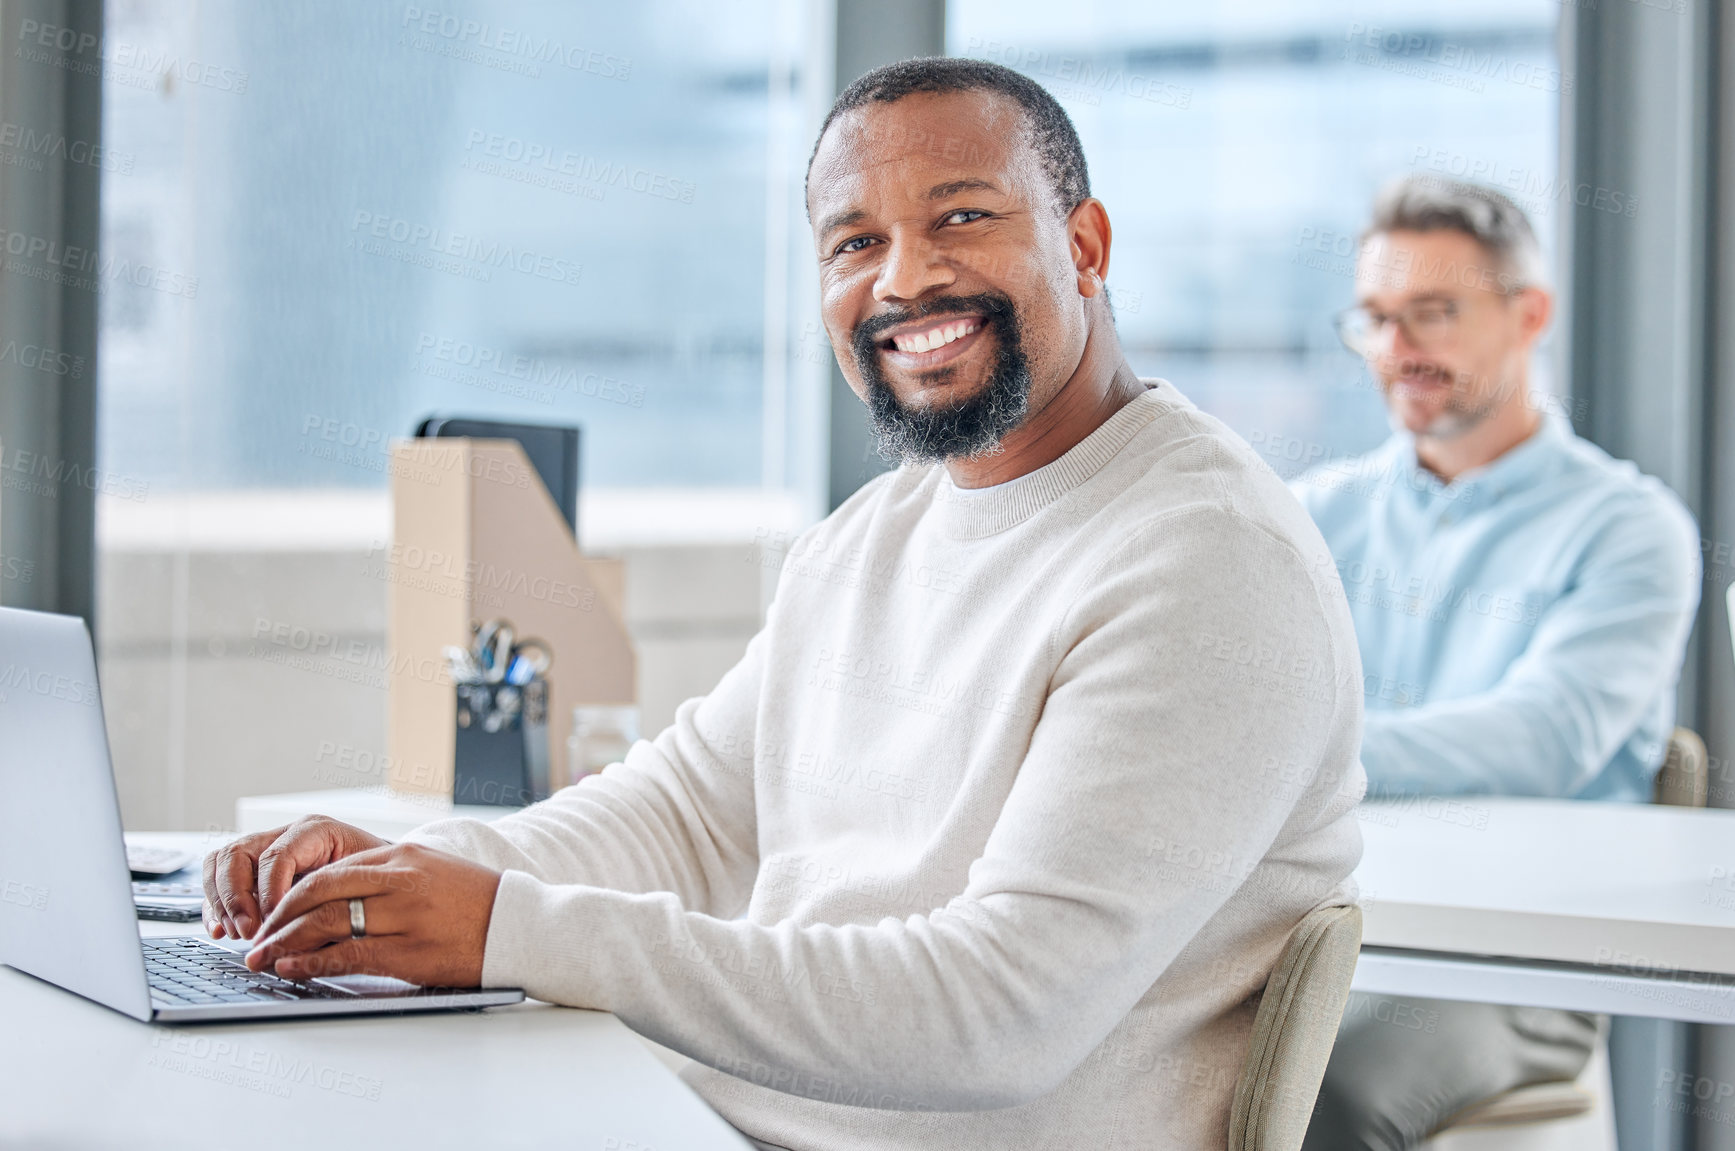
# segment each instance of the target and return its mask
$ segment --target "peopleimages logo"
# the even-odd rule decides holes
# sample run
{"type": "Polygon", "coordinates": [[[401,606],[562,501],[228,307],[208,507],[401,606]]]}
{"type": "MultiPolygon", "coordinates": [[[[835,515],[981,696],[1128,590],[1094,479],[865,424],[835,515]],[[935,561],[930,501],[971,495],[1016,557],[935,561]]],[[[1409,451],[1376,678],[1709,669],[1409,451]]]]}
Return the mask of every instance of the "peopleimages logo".
{"type": "Polygon", "coordinates": [[[513,177],[510,167],[538,170],[551,176],[563,176],[601,187],[615,186],[656,198],[691,204],[696,193],[696,183],[624,163],[603,160],[591,155],[519,138],[472,129],[468,134],[465,146],[465,166],[483,173],[513,177]],[[508,168],[490,161],[502,161],[508,168]]]}
{"type": "Polygon", "coordinates": [[[24,18],[20,24],[18,37],[20,44],[14,55],[36,63],[45,63],[78,72],[101,74],[101,78],[132,87],[152,87],[157,76],[171,75],[183,83],[238,94],[246,93],[249,77],[246,71],[188,57],[184,60],[176,53],[103,38],[88,31],[24,18]],[[50,56],[50,52],[62,53],[61,57],[50,56]]]}
{"type": "Polygon", "coordinates": [[[1477,92],[1486,91],[1485,81],[1492,80],[1548,92],[1573,93],[1574,75],[1518,57],[1508,57],[1490,50],[1478,51],[1475,44],[1455,42],[1429,33],[1400,31],[1350,22],[1346,32],[1345,59],[1477,92]],[[1424,71],[1427,66],[1439,70],[1432,75],[1424,71]]]}
{"type": "MultiPolygon", "coordinates": [[[[0,148],[37,158],[57,159],[104,170],[129,174],[133,171],[135,159],[131,153],[119,153],[88,141],[73,139],[63,134],[39,130],[10,121],[0,121],[0,148]]],[[[33,170],[41,170],[41,164],[37,163],[33,170]]]]}
{"type": "Polygon", "coordinates": [[[0,903],[6,903],[37,911],[45,910],[50,894],[49,889],[15,880],[8,880],[0,884],[0,903]]]}
{"type": "Polygon", "coordinates": [[[543,402],[552,400],[555,393],[563,391],[636,408],[644,407],[644,387],[591,371],[581,372],[569,365],[549,362],[481,344],[437,336],[423,331],[418,336],[414,366],[425,374],[494,391],[510,390],[543,402]],[[489,377],[501,377],[528,385],[520,389],[507,389],[489,377]],[[440,365],[449,365],[469,371],[446,370],[440,365]]]}
{"type": "Polygon", "coordinates": [[[9,691],[21,691],[66,702],[87,706],[96,704],[98,700],[96,685],[76,678],[45,671],[36,671],[26,665],[11,664],[0,669],[0,702],[5,702],[9,691]]]}
{"type": "Polygon", "coordinates": [[[1077,99],[1088,104],[1099,105],[1105,93],[1180,109],[1190,108],[1194,90],[1153,77],[1130,72],[1106,62],[1098,62],[1086,56],[1060,53],[988,39],[971,38],[966,47],[966,55],[995,62],[1030,75],[1043,77],[1061,98],[1077,99]]]}
{"type": "Polygon", "coordinates": [[[85,357],[34,344],[21,344],[14,340],[8,340],[0,346],[0,364],[15,363],[26,369],[76,379],[83,377],[85,357]]]}
{"type": "Polygon", "coordinates": [[[176,1033],[169,1029],[157,1029],[147,1065],[286,1098],[291,1097],[295,1086],[312,1087],[339,1095],[372,1102],[380,1099],[384,1083],[380,1078],[251,1045],[234,1036],[176,1033]]]}
{"type": "Polygon", "coordinates": [[[632,62],[629,58],[521,30],[460,17],[455,14],[408,5],[404,10],[402,25],[410,47],[527,75],[534,78],[541,75],[541,65],[548,64],[623,82],[630,78],[632,62]]]}
{"type": "Polygon", "coordinates": [[[104,472],[99,469],[21,449],[6,449],[0,445],[0,488],[56,499],[60,485],[71,485],[114,498],[131,501],[143,501],[148,495],[148,482],[104,472]]]}
{"type": "Polygon", "coordinates": [[[198,278],[171,269],[101,254],[90,248],[64,244],[53,238],[0,229],[0,250],[7,258],[2,266],[9,273],[89,291],[99,291],[102,282],[123,283],[192,299],[197,297],[198,278]]]}
{"type": "Polygon", "coordinates": [[[471,235],[451,232],[437,226],[359,209],[353,214],[351,230],[361,236],[357,249],[376,255],[394,255],[394,250],[385,248],[378,240],[401,246],[397,251],[412,262],[486,281],[494,269],[507,269],[553,282],[578,285],[583,265],[567,259],[539,253],[471,235]]]}
{"type": "Polygon", "coordinates": [[[35,561],[14,556],[0,554],[0,580],[14,581],[24,585],[32,581],[36,566],[35,561]]]}

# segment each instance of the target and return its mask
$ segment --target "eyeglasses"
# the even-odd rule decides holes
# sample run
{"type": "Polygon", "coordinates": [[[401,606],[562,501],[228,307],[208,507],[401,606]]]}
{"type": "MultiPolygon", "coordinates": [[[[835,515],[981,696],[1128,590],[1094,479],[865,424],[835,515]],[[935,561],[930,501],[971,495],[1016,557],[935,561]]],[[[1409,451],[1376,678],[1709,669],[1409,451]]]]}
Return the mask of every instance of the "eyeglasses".
{"type": "Polygon", "coordinates": [[[1363,307],[1350,308],[1335,316],[1336,329],[1342,343],[1351,351],[1365,357],[1373,354],[1387,324],[1396,322],[1409,343],[1423,351],[1434,351],[1451,340],[1457,329],[1461,309],[1457,301],[1445,298],[1415,300],[1392,313],[1377,312],[1363,307]]]}

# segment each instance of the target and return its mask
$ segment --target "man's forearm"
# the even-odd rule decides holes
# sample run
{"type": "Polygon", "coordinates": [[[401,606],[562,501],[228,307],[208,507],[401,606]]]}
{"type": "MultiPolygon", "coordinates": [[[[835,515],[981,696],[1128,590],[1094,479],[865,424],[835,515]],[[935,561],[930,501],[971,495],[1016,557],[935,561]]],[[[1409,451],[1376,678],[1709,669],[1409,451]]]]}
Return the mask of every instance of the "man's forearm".
{"type": "Polygon", "coordinates": [[[469,820],[444,821],[418,830],[409,838],[499,870],[523,872],[549,884],[580,884],[626,892],[672,891],[688,909],[723,915],[736,915],[747,902],[758,866],[751,732],[759,685],[762,635],[710,695],[681,704],[673,723],[652,739],[631,747],[624,762],[564,789],[546,801],[486,824],[469,820]]]}
{"type": "Polygon", "coordinates": [[[1518,712],[1468,701],[1435,707],[1394,712],[1371,712],[1365,717],[1362,756],[1370,800],[1406,795],[1502,794],[1564,797],[1592,775],[1565,750],[1557,734],[1525,722],[1518,712]]]}

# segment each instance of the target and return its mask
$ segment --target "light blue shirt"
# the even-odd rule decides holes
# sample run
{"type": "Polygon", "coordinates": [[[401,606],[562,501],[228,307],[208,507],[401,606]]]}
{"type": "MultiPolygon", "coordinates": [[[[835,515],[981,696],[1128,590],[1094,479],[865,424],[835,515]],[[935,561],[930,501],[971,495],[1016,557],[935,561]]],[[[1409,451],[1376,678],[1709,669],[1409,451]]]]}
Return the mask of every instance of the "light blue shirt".
{"type": "Polygon", "coordinates": [[[1371,796],[1479,793],[1647,801],[1674,722],[1674,691],[1699,596],[1699,534],[1690,513],[1663,484],[1574,435],[1565,424],[1550,417],[1538,433],[1490,464],[1446,484],[1418,464],[1412,437],[1400,433],[1370,454],[1317,467],[1290,485],[1317,523],[1336,561],[1353,616],[1363,665],[1366,714],[1362,755],[1371,796]]]}

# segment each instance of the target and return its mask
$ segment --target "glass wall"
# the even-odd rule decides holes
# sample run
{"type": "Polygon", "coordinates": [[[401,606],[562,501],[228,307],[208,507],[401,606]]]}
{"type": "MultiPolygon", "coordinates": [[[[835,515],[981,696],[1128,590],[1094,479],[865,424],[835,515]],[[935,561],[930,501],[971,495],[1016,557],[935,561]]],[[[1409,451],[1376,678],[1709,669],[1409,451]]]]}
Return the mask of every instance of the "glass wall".
{"type": "Polygon", "coordinates": [[[1573,82],[1560,71],[1555,38],[1560,5],[1549,0],[1347,0],[1297,5],[1277,0],[1232,0],[1210,5],[1138,4],[1100,0],[950,0],[947,33],[949,53],[1007,63],[1044,84],[1066,107],[1082,135],[1095,193],[1106,203],[1116,233],[1109,280],[1120,332],[1136,370],[1165,377],[1249,439],[1283,475],[1314,461],[1368,449],[1388,432],[1381,403],[1360,363],[1337,344],[1331,316],[1352,302],[1355,241],[1378,185],[1395,176],[1422,172],[1473,178],[1505,189],[1526,208],[1550,254],[1565,213],[1567,190],[1557,177],[1560,90],[1573,82]]]}
{"type": "MultiPolygon", "coordinates": [[[[581,426],[583,438],[580,540],[590,551],[748,545],[757,531],[797,528],[820,508],[827,366],[799,192],[813,122],[830,97],[829,50],[808,0],[392,3],[109,0],[100,57],[104,84],[102,256],[117,272],[104,280],[99,363],[98,632],[105,696],[125,813],[130,827],[229,826],[238,796],[384,783],[389,444],[434,412],[581,426]]],[[[760,621],[761,570],[689,550],[680,562],[713,574],[670,586],[654,561],[628,599],[648,728],[731,665],[760,621]]]]}
{"type": "MultiPolygon", "coordinates": [[[[817,322],[817,288],[799,189],[812,132],[832,93],[830,26],[822,0],[350,4],[108,0],[104,72],[103,295],[99,359],[98,640],[124,803],[135,827],[228,823],[236,796],[370,781],[333,765],[382,761],[388,444],[435,411],[582,425],[585,440],[581,541],[619,550],[647,538],[746,546],[758,532],[796,528],[819,511],[830,351],[817,322]]],[[[1110,282],[1127,351],[1140,372],[1166,376],[1245,435],[1283,472],[1378,442],[1386,421],[1359,363],[1336,345],[1329,317],[1350,301],[1354,237],[1379,182],[1409,171],[1475,175],[1515,191],[1551,249],[1565,203],[1556,178],[1558,6],[1545,0],[1288,4],[1267,0],[1190,7],[1084,0],[952,0],[948,50],[1012,64],[1052,88],[1075,118],[1117,233],[1110,282]]],[[[688,619],[672,616],[655,577],[629,601],[647,706],[647,728],[730,664],[756,625],[761,570],[715,555],[674,562],[688,619]]]]}
{"type": "Polygon", "coordinates": [[[787,413],[786,371],[765,371],[766,311],[789,309],[784,272],[767,275],[767,184],[803,146],[787,106],[801,97],[800,15],[767,0],[720,6],[685,0],[640,3],[270,4],[114,0],[110,5],[105,137],[114,160],[104,191],[104,250],[154,273],[108,294],[102,334],[102,464],[157,490],[384,486],[382,443],[434,410],[584,425],[587,482],[602,487],[799,484],[818,461],[790,456],[787,413]]]}

